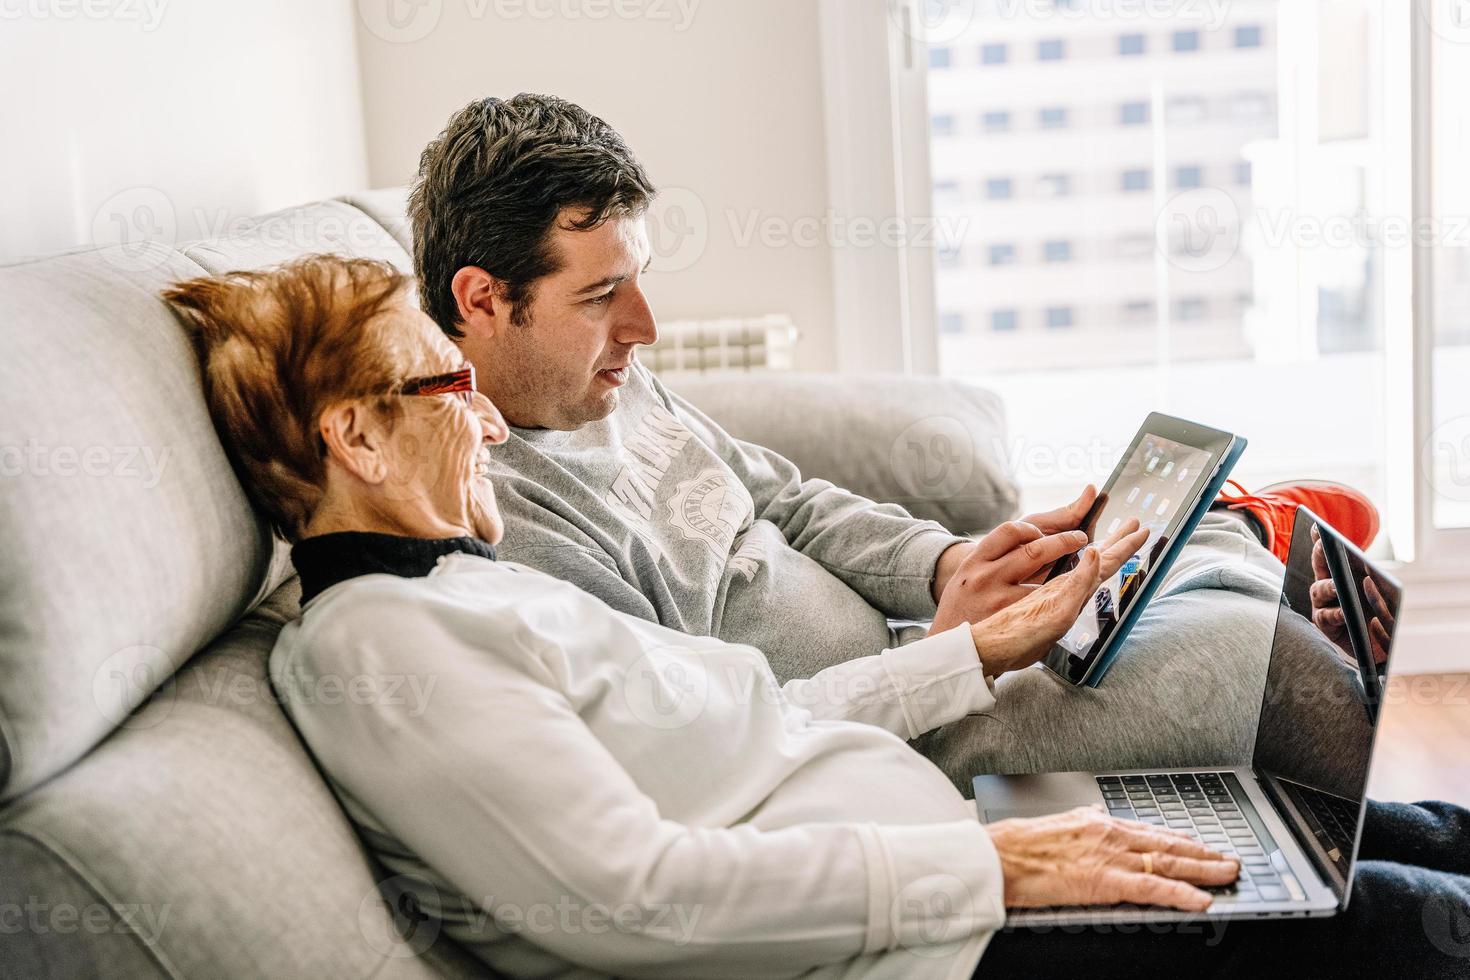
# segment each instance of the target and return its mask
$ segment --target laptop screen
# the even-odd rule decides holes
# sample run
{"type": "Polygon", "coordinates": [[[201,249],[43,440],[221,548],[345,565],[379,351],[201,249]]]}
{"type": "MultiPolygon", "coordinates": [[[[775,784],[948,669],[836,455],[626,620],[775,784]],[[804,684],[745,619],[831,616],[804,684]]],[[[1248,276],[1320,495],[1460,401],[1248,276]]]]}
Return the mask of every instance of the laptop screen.
{"type": "Polygon", "coordinates": [[[1321,849],[1306,848],[1336,869],[1339,889],[1347,888],[1357,839],[1369,766],[1402,591],[1398,583],[1307,508],[1297,512],[1276,623],[1252,765],[1298,834],[1314,839],[1321,849]]]}

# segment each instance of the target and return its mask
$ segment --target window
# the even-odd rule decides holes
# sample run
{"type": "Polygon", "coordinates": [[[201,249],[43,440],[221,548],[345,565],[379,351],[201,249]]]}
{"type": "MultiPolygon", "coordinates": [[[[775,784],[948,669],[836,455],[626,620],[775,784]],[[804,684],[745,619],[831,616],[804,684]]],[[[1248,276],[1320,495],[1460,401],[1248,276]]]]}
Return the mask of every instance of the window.
{"type": "Polygon", "coordinates": [[[956,268],[960,265],[961,249],[958,244],[948,243],[940,246],[937,252],[937,264],[943,268],[956,268]]]}
{"type": "Polygon", "coordinates": [[[1051,61],[1062,60],[1065,56],[1065,45],[1062,39],[1045,39],[1039,41],[1037,47],[1037,59],[1043,61],[1051,61]]]}
{"type": "Polygon", "coordinates": [[[1072,192],[1072,184],[1070,175],[1064,174],[1043,174],[1038,178],[1037,195],[1041,197],[1061,197],[1070,196],[1072,192]]]}
{"type": "Polygon", "coordinates": [[[1192,52],[1200,49],[1200,33],[1196,30],[1181,30],[1173,32],[1172,39],[1172,47],[1175,52],[1192,52]]]}
{"type": "Polygon", "coordinates": [[[1115,247],[1118,257],[1126,259],[1134,259],[1152,256],[1155,246],[1154,234],[1144,233],[1124,235],[1118,238],[1115,247]]]}
{"type": "Polygon", "coordinates": [[[1149,119],[1149,103],[1141,101],[1122,103],[1119,108],[1119,124],[1124,125],[1137,125],[1146,124],[1149,119]]]}
{"type": "Polygon", "coordinates": [[[1045,242],[1043,248],[1044,260],[1049,263],[1069,262],[1072,258],[1072,247],[1070,242],[1065,240],[1054,240],[1045,242]]]}
{"type": "Polygon", "coordinates": [[[1253,48],[1260,47],[1262,43],[1262,31],[1260,25],[1245,25],[1234,28],[1234,48],[1253,48]]]}
{"type": "Polygon", "coordinates": [[[1206,299],[1199,297],[1181,297],[1175,301],[1175,308],[1174,315],[1177,320],[1184,322],[1198,321],[1205,319],[1208,311],[1208,305],[1206,299]]]}
{"type": "Polygon", "coordinates": [[[933,187],[933,191],[936,201],[952,205],[959,203],[962,198],[961,185],[956,179],[935,180],[933,187]]]}
{"type": "Polygon", "coordinates": [[[1201,187],[1203,182],[1202,167],[1195,165],[1179,166],[1175,172],[1175,186],[1179,189],[1192,189],[1201,187]]]}
{"type": "Polygon", "coordinates": [[[941,315],[939,325],[941,334],[964,334],[966,324],[964,314],[955,312],[946,312],[941,315]]]}
{"type": "Polygon", "coordinates": [[[1017,330],[1018,320],[1017,312],[1013,309],[999,309],[992,312],[990,318],[990,326],[992,331],[999,332],[1007,332],[1017,330]]]}
{"type": "Polygon", "coordinates": [[[1233,166],[1233,177],[1236,184],[1244,186],[1250,186],[1252,179],[1252,165],[1250,161],[1238,161],[1233,166]]]}
{"type": "Polygon", "coordinates": [[[1123,192],[1135,192],[1146,191],[1150,189],[1151,183],[1148,169],[1126,169],[1121,173],[1120,187],[1123,192]]]}
{"type": "Polygon", "coordinates": [[[980,64],[985,65],[996,65],[1005,64],[1008,60],[1008,49],[1005,43],[985,43],[980,48],[980,64]]]}
{"type": "Polygon", "coordinates": [[[1069,306],[1052,306],[1046,308],[1045,321],[1048,328],[1067,328],[1074,326],[1074,309],[1069,306]]]}
{"type": "Polygon", "coordinates": [[[1145,324],[1153,321],[1155,314],[1155,305],[1151,299],[1142,299],[1125,302],[1120,309],[1120,321],[1127,325],[1134,325],[1145,324]]]}
{"type": "Polygon", "coordinates": [[[1247,120],[1268,118],[1271,114],[1271,99],[1267,94],[1256,92],[1245,92],[1233,95],[1229,101],[1229,110],[1230,116],[1236,119],[1247,120]]]}
{"type": "Polygon", "coordinates": [[[1047,107],[1039,110],[1038,118],[1040,127],[1044,129],[1057,129],[1066,128],[1068,124],[1068,110],[1063,107],[1047,107]]]}
{"type": "Polygon", "coordinates": [[[930,47],[928,55],[928,62],[929,68],[934,70],[951,68],[952,63],[952,54],[951,49],[939,47],[930,47]]]}
{"type": "Polygon", "coordinates": [[[1123,56],[1134,56],[1146,54],[1146,38],[1144,34],[1138,33],[1129,33],[1118,36],[1118,55],[1123,56]]]}
{"type": "Polygon", "coordinates": [[[990,178],[985,181],[985,197],[992,200],[1009,199],[1013,197],[1013,182],[1011,178],[1004,177],[1002,178],[990,178]]]}
{"type": "Polygon", "coordinates": [[[1016,251],[1014,245],[1008,244],[996,244],[988,247],[988,265],[995,266],[1014,264],[1016,260],[1016,251]]]}
{"type": "Polygon", "coordinates": [[[981,127],[985,132],[990,133],[1008,131],[1011,127],[1011,112],[1000,110],[985,111],[981,117],[981,127]]]}
{"type": "Polygon", "coordinates": [[[1178,96],[1168,100],[1166,104],[1166,117],[1169,122],[1175,124],[1183,124],[1196,123],[1206,120],[1209,114],[1206,100],[1196,96],[1178,96]]]}
{"type": "Polygon", "coordinates": [[[939,114],[931,117],[931,132],[936,137],[950,137],[955,134],[956,126],[956,120],[954,114],[939,114]]]}

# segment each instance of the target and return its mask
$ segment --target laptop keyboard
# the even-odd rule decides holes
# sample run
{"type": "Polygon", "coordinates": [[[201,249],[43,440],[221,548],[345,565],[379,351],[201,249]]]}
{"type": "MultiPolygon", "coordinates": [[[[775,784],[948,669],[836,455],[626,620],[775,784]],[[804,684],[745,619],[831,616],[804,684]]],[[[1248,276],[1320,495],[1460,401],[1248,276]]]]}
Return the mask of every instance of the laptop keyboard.
{"type": "Polygon", "coordinates": [[[1349,856],[1356,833],[1361,807],[1359,803],[1281,779],[1279,784],[1296,805],[1324,850],[1342,875],[1346,878],[1349,868],[1349,856]]]}
{"type": "Polygon", "coordinates": [[[1269,856],[1253,825],[1221,773],[1204,772],[1192,774],[1109,775],[1095,777],[1111,816],[1182,830],[1212,849],[1241,861],[1240,879],[1231,887],[1206,889],[1222,899],[1243,903],[1287,900],[1293,896],[1269,856]]]}

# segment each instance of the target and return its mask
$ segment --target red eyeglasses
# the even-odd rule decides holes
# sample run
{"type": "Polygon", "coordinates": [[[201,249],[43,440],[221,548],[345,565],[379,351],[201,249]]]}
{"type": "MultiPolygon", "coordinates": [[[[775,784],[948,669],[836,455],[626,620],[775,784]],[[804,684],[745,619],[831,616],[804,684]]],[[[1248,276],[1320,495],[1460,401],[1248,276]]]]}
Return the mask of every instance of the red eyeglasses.
{"type": "Polygon", "coordinates": [[[462,368],[452,372],[415,378],[405,381],[400,390],[400,394],[414,396],[433,396],[451,394],[459,395],[467,406],[473,406],[473,396],[477,389],[473,364],[466,363],[462,368]]]}

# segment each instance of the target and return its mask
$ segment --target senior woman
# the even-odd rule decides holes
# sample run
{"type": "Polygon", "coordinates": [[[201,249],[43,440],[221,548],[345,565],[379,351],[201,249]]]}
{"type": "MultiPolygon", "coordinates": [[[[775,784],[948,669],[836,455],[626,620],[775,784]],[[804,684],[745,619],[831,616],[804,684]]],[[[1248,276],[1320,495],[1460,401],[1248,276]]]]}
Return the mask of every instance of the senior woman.
{"type": "MultiPolygon", "coordinates": [[[[992,679],[1035,662],[1072,621],[1097,584],[1140,544],[1132,528],[1085,552],[1076,568],[986,619],[779,686],[759,650],[677,632],[616,612],[566,583],[494,558],[501,527],[483,457],[508,431],[453,344],[412,305],[408,281],[385,263],[316,255],[277,269],[181,283],[165,294],[196,337],[210,412],[250,494],[288,541],[302,582],[302,618],[284,628],[271,657],[271,676],[287,710],[374,854],[395,875],[388,886],[489,965],[510,976],[825,977],[955,977],[999,975],[980,960],[1007,907],[1129,901],[1202,911],[1212,898],[1203,888],[1233,881],[1237,865],[1172,831],[1112,819],[1095,810],[982,826],[950,780],[903,741],[993,704],[992,679]]],[[[1093,971],[1124,970],[1134,957],[1124,937],[1115,937],[1114,956],[1091,960],[1093,971]]],[[[1196,954],[1205,964],[1240,955],[1225,944],[1196,954]]]]}

